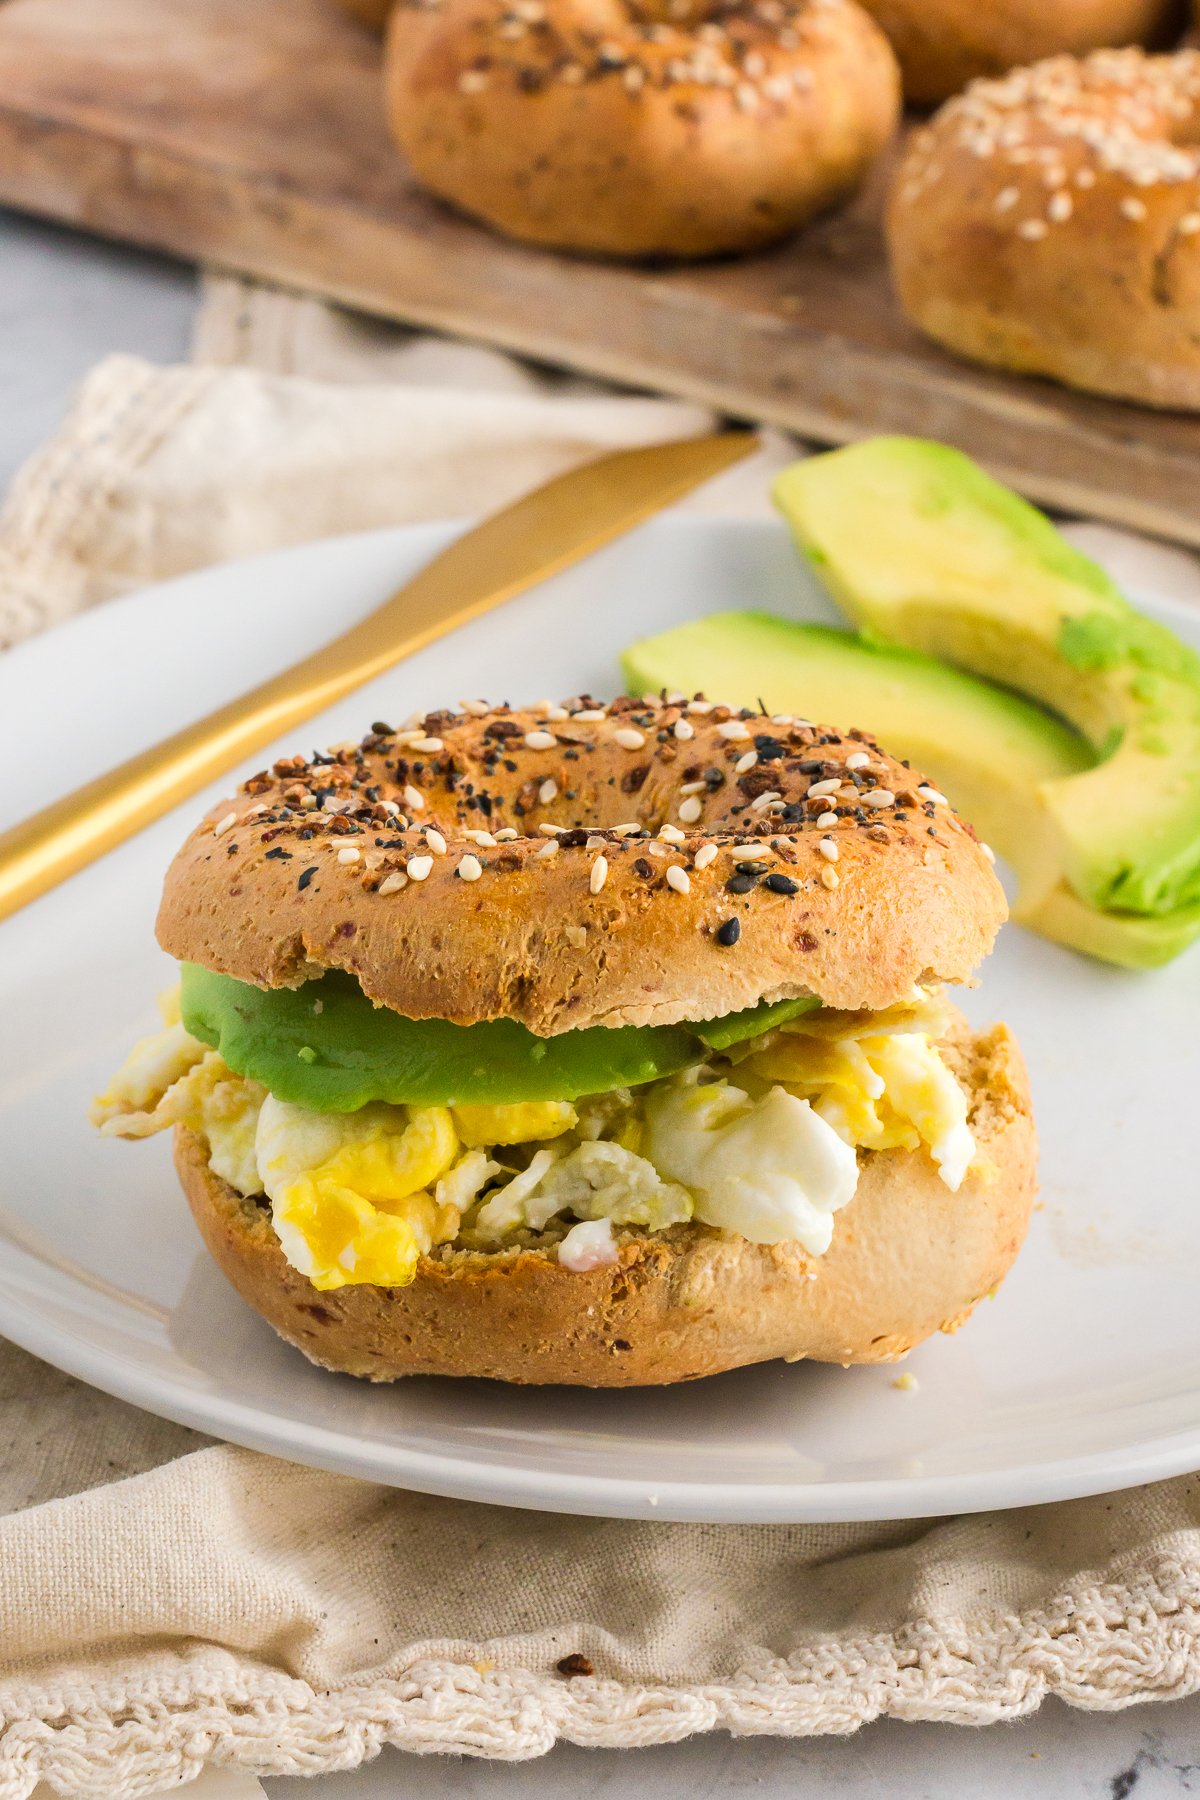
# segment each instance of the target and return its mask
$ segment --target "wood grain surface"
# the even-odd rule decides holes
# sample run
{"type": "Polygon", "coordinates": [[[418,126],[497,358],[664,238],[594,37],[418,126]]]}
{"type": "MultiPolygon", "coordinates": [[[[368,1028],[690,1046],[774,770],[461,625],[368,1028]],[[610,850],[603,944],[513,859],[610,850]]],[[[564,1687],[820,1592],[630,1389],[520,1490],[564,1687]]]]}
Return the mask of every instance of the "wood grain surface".
{"type": "Polygon", "coordinates": [[[83,228],[327,295],[368,311],[505,346],[549,362],[714,404],[737,416],[779,424],[818,441],[839,442],[877,431],[917,432],[954,442],[1039,501],[1200,545],[1200,420],[1077,395],[1033,379],[989,375],[941,352],[909,330],[890,295],[877,221],[885,170],[855,204],[769,255],[690,268],[643,268],[589,262],[514,245],[463,219],[414,188],[384,131],[379,98],[378,43],[326,0],[0,0],[0,201],[83,228]]]}

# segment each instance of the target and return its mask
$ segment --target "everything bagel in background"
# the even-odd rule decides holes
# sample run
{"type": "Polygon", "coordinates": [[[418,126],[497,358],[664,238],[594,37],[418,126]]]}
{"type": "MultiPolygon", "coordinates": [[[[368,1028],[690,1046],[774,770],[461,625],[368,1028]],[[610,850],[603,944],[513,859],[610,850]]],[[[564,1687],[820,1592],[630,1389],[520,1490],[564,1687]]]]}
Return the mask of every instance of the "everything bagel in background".
{"type": "Polygon", "coordinates": [[[625,258],[690,258],[753,250],[785,236],[853,191],[894,132],[901,102],[898,69],[884,35],[854,0],[721,0],[686,7],[625,0],[402,0],[391,14],[385,56],[386,101],[391,129],[418,179],[433,193],[512,237],[578,252],[625,258]]]}
{"type": "Polygon", "coordinates": [[[337,0],[338,5],[361,23],[376,31],[383,32],[394,0],[337,0]]]}
{"type": "Polygon", "coordinates": [[[917,326],[949,348],[988,365],[1048,376],[1080,388],[1165,408],[1200,409],[1200,52],[1192,48],[1157,57],[1131,49],[1097,52],[1084,59],[1058,57],[973,86],[940,110],[914,138],[894,180],[886,222],[892,274],[903,308],[917,326]]]}
{"type": "Polygon", "coordinates": [[[982,6],[969,0],[861,0],[889,38],[901,65],[906,98],[918,102],[937,102],[951,97],[976,78],[1001,75],[1015,67],[1063,53],[1080,54],[1096,49],[1140,45],[1163,46],[1181,23],[1179,0],[1037,0],[990,0],[982,6]]]}
{"type": "Polygon", "coordinates": [[[601,705],[587,697],[521,711],[476,702],[264,771],[198,825],[168,871],[157,934],[183,971],[160,1034],[137,1045],[92,1112],[106,1135],[140,1138],[173,1127],[179,1175],[205,1242],[237,1291],[314,1362],[375,1380],[430,1373],[602,1386],[663,1384],[771,1358],[890,1362],[934,1331],[955,1329],[1005,1275],[1024,1237],[1034,1193],[1035,1135],[1022,1056],[1004,1026],[976,1033],[942,996],[941,983],[969,981],[1006,912],[989,854],[940,793],[866,736],[675,695],[601,705]]]}

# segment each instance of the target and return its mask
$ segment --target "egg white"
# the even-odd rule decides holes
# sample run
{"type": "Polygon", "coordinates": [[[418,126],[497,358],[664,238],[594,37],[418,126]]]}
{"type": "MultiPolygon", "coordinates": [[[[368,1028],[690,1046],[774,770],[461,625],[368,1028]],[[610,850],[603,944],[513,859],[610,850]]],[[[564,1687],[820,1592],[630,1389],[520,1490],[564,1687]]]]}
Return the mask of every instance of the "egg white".
{"type": "Polygon", "coordinates": [[[804,1100],[775,1085],[756,1101],[727,1081],[705,1081],[695,1071],[657,1085],[647,1100],[648,1156],[655,1167],[684,1185],[695,1197],[696,1216],[704,1223],[758,1243],[799,1242],[814,1256],[824,1254],[833,1238],[833,1215],[853,1197],[858,1181],[857,1153],[804,1100]]]}

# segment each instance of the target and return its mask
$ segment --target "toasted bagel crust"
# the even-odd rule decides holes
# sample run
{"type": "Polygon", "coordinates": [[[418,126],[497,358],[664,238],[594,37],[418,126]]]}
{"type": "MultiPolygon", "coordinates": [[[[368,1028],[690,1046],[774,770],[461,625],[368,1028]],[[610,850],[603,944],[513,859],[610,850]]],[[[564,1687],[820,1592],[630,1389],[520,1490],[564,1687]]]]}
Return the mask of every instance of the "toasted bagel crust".
{"type": "Polygon", "coordinates": [[[921,778],[862,736],[738,715],[624,701],[592,720],[501,710],[479,716],[433,715],[411,733],[374,733],[330,763],[283,762],[213,810],[180,850],[167,875],[157,934],[168,953],[264,988],[295,986],[334,967],[352,972],[370,999],[412,1018],[439,1017],[461,1024],[510,1016],[542,1036],[589,1025],[658,1024],[723,1016],[767,999],[812,993],[839,1009],[880,1009],[905,997],[916,980],[964,981],[988,950],[1005,912],[1003,892],[977,840],[946,804],[920,795],[921,778]],[[629,822],[676,829],[682,842],[622,837],[611,828],[629,822]],[[516,826],[525,836],[483,847],[465,834],[516,826]],[[541,826],[574,828],[552,854],[541,826]],[[847,797],[808,791],[840,778],[847,797]],[[834,825],[817,825],[829,807],[839,811],[834,825]],[[823,839],[837,846],[833,863],[819,847],[823,839]]]}
{"type": "Polygon", "coordinates": [[[1200,146],[1200,51],[1153,57],[1133,49],[1051,59],[994,82],[977,82],[915,135],[898,172],[889,203],[887,233],[893,276],[905,312],[931,338],[978,362],[1054,378],[1075,387],[1170,409],[1200,410],[1200,146]]]}
{"type": "Polygon", "coordinates": [[[477,1376],[517,1383],[562,1383],[594,1387],[664,1385],[778,1357],[850,1364],[893,1361],[936,1330],[954,1330],[1009,1269],[1025,1236],[1035,1189],[1035,1135],[1026,1073],[1019,1050],[1005,1026],[975,1037],[964,1024],[945,1041],[942,1050],[969,1096],[978,1160],[957,1195],[949,1192],[925,1154],[893,1151],[864,1155],[856,1196],[837,1217],[832,1246],[823,1258],[810,1258],[798,1244],[759,1245],[695,1225],[622,1243],[620,1265],[573,1274],[543,1251],[459,1252],[422,1260],[413,1284],[398,1289],[356,1285],[319,1293],[284,1257],[265,1206],[242,1198],[211,1171],[204,1140],[181,1127],[176,1135],[176,1166],[204,1242],[234,1287],[287,1340],[321,1366],[384,1382],[409,1374],[477,1376]]]}
{"type": "Polygon", "coordinates": [[[336,0],[341,8],[363,24],[374,30],[382,33],[395,0],[336,0]]]}
{"type": "Polygon", "coordinates": [[[1097,48],[1164,41],[1179,17],[1176,0],[1052,0],[990,0],[983,6],[975,0],[861,0],[888,37],[901,65],[906,97],[920,102],[947,99],[978,77],[1001,75],[1015,66],[1062,53],[1082,53],[1097,48]]]}
{"type": "Polygon", "coordinates": [[[623,257],[698,257],[756,248],[787,234],[854,189],[891,135],[899,113],[900,75],[885,37],[853,0],[671,0],[541,0],[512,7],[507,0],[398,0],[387,34],[385,77],[389,123],[417,178],[435,193],[513,237],[594,254],[623,257]]]}

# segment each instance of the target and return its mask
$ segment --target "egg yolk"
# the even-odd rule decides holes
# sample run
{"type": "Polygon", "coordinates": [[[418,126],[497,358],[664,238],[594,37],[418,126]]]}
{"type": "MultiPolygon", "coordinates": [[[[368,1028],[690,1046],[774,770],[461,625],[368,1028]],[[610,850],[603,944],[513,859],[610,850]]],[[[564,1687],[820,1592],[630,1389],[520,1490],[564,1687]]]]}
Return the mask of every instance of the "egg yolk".
{"type": "Polygon", "coordinates": [[[862,1027],[858,1036],[833,1037],[825,1030],[806,1030],[803,1019],[781,1030],[771,1043],[739,1064],[738,1077],[750,1074],[762,1082],[779,1084],[792,1094],[810,1101],[814,1110],[848,1144],[864,1150],[917,1149],[924,1145],[938,1164],[943,1181],[955,1192],[961,1185],[974,1154],[974,1141],[968,1125],[966,1096],[924,1031],[881,1033],[862,1027]]]}
{"type": "Polygon", "coordinates": [[[576,1108],[568,1102],[529,1103],[508,1105],[485,1104],[452,1107],[454,1123],[463,1143],[469,1147],[509,1146],[559,1137],[577,1124],[576,1108]]]}
{"type": "Polygon", "coordinates": [[[306,1114],[268,1097],[260,1114],[257,1140],[259,1177],[272,1203],[272,1218],[286,1256],[318,1289],[328,1290],[354,1282],[401,1286],[412,1280],[420,1257],[456,1234],[460,1216],[456,1207],[441,1205],[429,1190],[453,1165],[460,1147],[449,1109],[392,1107],[377,1103],[345,1117],[306,1114]]]}

